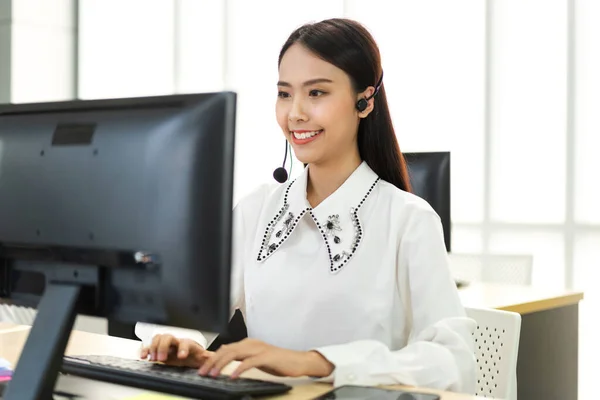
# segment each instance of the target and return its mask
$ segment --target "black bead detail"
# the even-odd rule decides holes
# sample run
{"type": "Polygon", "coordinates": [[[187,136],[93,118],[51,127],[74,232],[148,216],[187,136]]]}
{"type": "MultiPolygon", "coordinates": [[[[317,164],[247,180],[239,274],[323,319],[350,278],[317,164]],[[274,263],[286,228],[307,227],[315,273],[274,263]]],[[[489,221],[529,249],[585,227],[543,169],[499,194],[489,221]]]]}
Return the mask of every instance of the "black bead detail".
{"type": "MultiPolygon", "coordinates": [[[[344,257],[338,254],[331,258],[331,265],[330,270],[332,273],[336,273],[346,265],[355,253],[362,238],[362,228],[358,219],[358,212],[365,202],[367,198],[371,193],[376,185],[379,181],[378,177],[371,186],[363,198],[359,203],[356,208],[351,209],[351,214],[356,233],[356,239],[354,240],[348,253],[344,252],[344,257]],[[334,266],[334,262],[341,262],[336,266],[334,266]]],[[[337,236],[334,237],[334,242],[338,243],[336,240],[337,236]]],[[[324,232],[321,232],[324,238],[326,239],[324,232]]],[[[313,219],[315,219],[313,215],[313,219]]]]}
{"type": "Polygon", "coordinates": [[[266,260],[273,252],[278,249],[296,227],[298,221],[304,216],[304,210],[300,215],[295,218],[295,222],[292,218],[282,222],[287,225],[287,228],[284,233],[282,229],[272,235],[280,240],[276,243],[273,243],[269,245],[267,239],[269,230],[275,228],[275,224],[279,221],[289,207],[290,206],[285,201],[282,209],[274,219],[273,227],[267,227],[262,243],[257,260],[260,261],[266,260]]]}
{"type": "MultiPolygon", "coordinates": [[[[327,239],[327,235],[323,230],[312,211],[312,208],[308,207],[302,211],[300,215],[296,217],[293,225],[290,225],[284,236],[278,243],[274,243],[266,247],[268,253],[263,257],[259,254],[258,260],[261,261],[269,257],[287,238],[296,226],[299,221],[303,216],[305,212],[309,212],[320,231],[325,241],[327,249],[331,261],[330,272],[338,272],[343,266],[347,264],[357,249],[358,245],[362,238],[362,228],[358,219],[358,211],[362,206],[380,179],[377,178],[363,198],[356,207],[351,210],[354,224],[357,234],[350,250],[350,254],[344,251],[344,256],[337,254],[332,257],[331,249],[327,239]],[[341,263],[335,267],[333,264],[334,260],[341,263]]],[[[279,210],[280,211],[268,226],[274,225],[280,220],[287,208],[279,210]]],[[[288,206],[287,200],[291,187],[295,181],[292,181],[288,186],[285,192],[284,199],[284,207],[288,206]]],[[[342,241],[338,236],[334,236],[334,242],[338,244],[342,241]]],[[[332,230],[333,225],[328,223],[327,228],[332,230]]],[[[264,234],[263,245],[266,242],[267,234],[264,234]]],[[[265,247],[261,245],[261,254],[265,247]]],[[[285,221],[290,223],[293,221],[285,221]]]]}
{"type": "Polygon", "coordinates": [[[293,184],[294,184],[295,180],[291,182],[286,189],[284,197],[284,203],[287,203],[287,200],[289,192],[293,184]]]}

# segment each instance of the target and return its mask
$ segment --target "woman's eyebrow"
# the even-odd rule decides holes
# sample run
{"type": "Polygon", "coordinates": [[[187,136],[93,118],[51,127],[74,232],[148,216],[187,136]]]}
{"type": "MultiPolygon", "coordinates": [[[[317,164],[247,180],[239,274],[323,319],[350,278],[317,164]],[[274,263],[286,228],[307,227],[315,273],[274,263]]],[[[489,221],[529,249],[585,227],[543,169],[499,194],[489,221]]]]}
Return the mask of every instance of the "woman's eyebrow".
{"type": "MultiPolygon", "coordinates": [[[[329,79],[325,78],[315,78],[317,79],[312,79],[304,82],[302,86],[307,87],[305,86],[309,86],[320,83],[333,83],[333,81],[329,79]]],[[[277,86],[287,87],[291,87],[292,86],[290,83],[283,81],[278,81],[277,86]]]]}

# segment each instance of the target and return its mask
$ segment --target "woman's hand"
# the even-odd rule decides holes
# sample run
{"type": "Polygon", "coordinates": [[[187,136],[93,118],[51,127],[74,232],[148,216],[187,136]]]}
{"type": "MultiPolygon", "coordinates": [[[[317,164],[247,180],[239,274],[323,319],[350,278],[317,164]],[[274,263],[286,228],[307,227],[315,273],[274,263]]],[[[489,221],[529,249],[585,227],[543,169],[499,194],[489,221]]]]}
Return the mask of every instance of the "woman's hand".
{"type": "Polygon", "coordinates": [[[334,366],[320,354],[313,351],[305,352],[289,350],[276,347],[254,339],[245,339],[236,343],[222,346],[203,362],[198,374],[215,376],[219,375],[222,369],[232,361],[242,361],[236,370],[231,374],[231,378],[237,378],[242,373],[252,368],[256,368],[273,375],[295,377],[301,376],[324,377],[332,373],[334,366]]]}
{"type": "Polygon", "coordinates": [[[179,339],[169,334],[155,335],[150,346],[142,349],[140,356],[143,359],[147,359],[150,355],[150,361],[159,361],[169,365],[190,367],[195,368],[199,368],[203,365],[204,361],[210,357],[214,353],[204,349],[201,345],[194,341],[189,339],[179,339]]]}

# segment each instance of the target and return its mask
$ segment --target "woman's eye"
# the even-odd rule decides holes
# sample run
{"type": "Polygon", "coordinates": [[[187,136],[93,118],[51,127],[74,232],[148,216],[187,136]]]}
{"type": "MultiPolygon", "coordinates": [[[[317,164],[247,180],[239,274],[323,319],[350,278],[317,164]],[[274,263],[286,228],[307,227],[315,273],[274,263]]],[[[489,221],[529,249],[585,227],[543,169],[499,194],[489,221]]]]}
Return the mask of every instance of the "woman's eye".
{"type": "Polygon", "coordinates": [[[309,91],[309,96],[312,97],[317,97],[322,95],[326,93],[320,90],[315,90],[317,89],[309,91]]]}
{"type": "Polygon", "coordinates": [[[289,93],[281,91],[278,92],[278,97],[281,98],[287,98],[289,97],[289,93]]]}

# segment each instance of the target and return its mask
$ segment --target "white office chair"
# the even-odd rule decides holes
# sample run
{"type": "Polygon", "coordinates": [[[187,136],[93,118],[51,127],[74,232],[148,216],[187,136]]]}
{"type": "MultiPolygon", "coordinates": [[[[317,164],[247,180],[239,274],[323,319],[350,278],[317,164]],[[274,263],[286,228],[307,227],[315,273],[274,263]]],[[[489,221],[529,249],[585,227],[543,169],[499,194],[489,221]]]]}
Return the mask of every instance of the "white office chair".
{"type": "Polygon", "coordinates": [[[449,263],[454,278],[470,282],[480,282],[530,285],[532,277],[533,255],[501,254],[471,254],[449,253],[449,263]]]}
{"type": "Polygon", "coordinates": [[[475,352],[477,359],[477,388],[476,395],[488,398],[495,398],[516,400],[517,389],[516,374],[521,323],[521,316],[517,313],[492,309],[482,309],[466,308],[467,315],[478,323],[474,334],[475,342],[475,352]]]}
{"type": "MultiPolygon", "coordinates": [[[[12,305],[4,304],[0,304],[0,322],[22,325],[33,325],[33,323],[37,314],[37,310],[33,308],[12,305]]],[[[108,334],[108,324],[106,318],[101,318],[82,315],[78,315],[76,318],[73,329],[93,333],[104,334],[108,334]]]]}
{"type": "Polygon", "coordinates": [[[36,315],[36,310],[31,308],[11,305],[5,304],[0,304],[0,322],[10,323],[22,325],[32,325],[36,315]]]}

